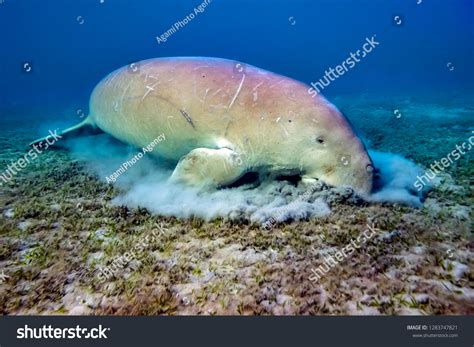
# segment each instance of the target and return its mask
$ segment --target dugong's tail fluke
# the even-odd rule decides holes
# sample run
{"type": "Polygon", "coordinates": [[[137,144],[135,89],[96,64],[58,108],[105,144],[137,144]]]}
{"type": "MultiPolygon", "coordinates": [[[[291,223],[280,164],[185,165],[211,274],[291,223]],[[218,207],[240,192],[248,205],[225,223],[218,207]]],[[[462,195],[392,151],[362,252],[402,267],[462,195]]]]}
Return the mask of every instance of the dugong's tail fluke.
{"type": "Polygon", "coordinates": [[[38,145],[41,143],[47,142],[50,147],[59,146],[61,141],[64,139],[68,139],[82,136],[93,135],[103,133],[95,124],[89,116],[83,121],[76,125],[66,129],[59,133],[50,134],[44,137],[37,139],[29,144],[30,147],[34,145],[38,145]]]}

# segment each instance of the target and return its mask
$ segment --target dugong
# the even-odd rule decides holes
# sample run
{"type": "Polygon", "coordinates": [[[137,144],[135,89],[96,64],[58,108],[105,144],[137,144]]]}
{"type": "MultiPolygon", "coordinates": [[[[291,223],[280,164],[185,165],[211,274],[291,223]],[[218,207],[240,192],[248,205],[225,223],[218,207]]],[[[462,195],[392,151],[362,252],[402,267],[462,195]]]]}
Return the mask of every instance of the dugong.
{"type": "MultiPolygon", "coordinates": [[[[344,115],[321,95],[311,94],[309,86],[295,80],[246,64],[224,59],[199,57],[176,57],[151,59],[118,69],[107,76],[95,87],[90,98],[89,115],[83,122],[63,131],[60,135],[65,137],[104,132],[127,144],[142,148],[153,142],[162,133],[166,139],[154,147],[150,154],[159,158],[177,163],[170,179],[194,186],[212,189],[230,185],[248,172],[270,175],[300,175],[304,182],[322,181],[333,186],[348,185],[361,195],[370,194],[373,184],[373,164],[363,144],[344,115]]],[[[32,145],[43,140],[38,138],[32,145]]]]}

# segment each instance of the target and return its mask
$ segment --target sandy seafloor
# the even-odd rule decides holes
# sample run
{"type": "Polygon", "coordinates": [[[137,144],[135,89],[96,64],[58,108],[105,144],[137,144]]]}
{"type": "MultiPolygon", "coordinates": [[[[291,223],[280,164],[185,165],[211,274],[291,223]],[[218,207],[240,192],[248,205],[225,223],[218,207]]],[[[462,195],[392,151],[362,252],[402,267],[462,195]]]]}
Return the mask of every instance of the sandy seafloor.
{"type": "MultiPolygon", "coordinates": [[[[185,221],[169,217],[154,216],[145,209],[116,206],[110,202],[118,193],[117,189],[85,170],[84,163],[65,150],[48,150],[0,189],[0,276],[0,313],[4,315],[23,314],[112,314],[151,315],[164,314],[191,315],[198,314],[297,315],[306,314],[393,315],[474,314],[473,227],[472,219],[474,163],[472,150],[438,176],[437,184],[420,209],[390,204],[365,203],[352,199],[334,199],[330,204],[331,214],[323,218],[277,225],[269,232],[257,224],[219,219],[209,222],[196,218],[185,221]],[[382,231],[314,284],[310,279],[311,269],[321,265],[324,259],[319,251],[338,250],[364,230],[369,219],[382,231]],[[117,271],[113,279],[102,282],[97,279],[97,269],[128,251],[152,232],[157,224],[165,229],[139,256],[117,271]]],[[[425,167],[447,155],[459,144],[466,142],[474,128],[474,94],[450,92],[442,94],[377,96],[370,94],[337,97],[330,100],[343,110],[373,149],[400,154],[425,167]]],[[[3,172],[8,163],[24,155],[28,143],[36,137],[50,115],[45,109],[34,112],[3,112],[0,119],[0,165],[3,172]]],[[[69,116],[70,125],[77,122],[76,109],[71,105],[55,117],[69,116]]]]}

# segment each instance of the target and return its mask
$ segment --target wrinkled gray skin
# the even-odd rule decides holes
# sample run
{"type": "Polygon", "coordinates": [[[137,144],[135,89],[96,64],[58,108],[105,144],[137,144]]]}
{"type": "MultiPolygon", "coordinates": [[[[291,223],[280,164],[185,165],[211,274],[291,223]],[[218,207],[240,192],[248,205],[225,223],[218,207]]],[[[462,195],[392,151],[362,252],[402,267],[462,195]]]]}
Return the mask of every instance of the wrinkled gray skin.
{"type": "Polygon", "coordinates": [[[320,95],[313,96],[308,92],[309,86],[294,80],[252,66],[223,59],[205,58],[165,58],[148,60],[138,63],[139,69],[136,73],[128,67],[124,67],[110,74],[97,85],[90,99],[90,115],[83,123],[64,132],[65,134],[87,127],[103,131],[128,144],[139,147],[145,147],[164,132],[166,139],[153,149],[152,155],[177,162],[177,166],[171,178],[194,186],[211,188],[231,184],[247,172],[268,173],[274,175],[301,175],[306,183],[318,179],[334,186],[349,185],[362,195],[370,194],[373,182],[372,162],[363,144],[341,112],[320,95]]]}

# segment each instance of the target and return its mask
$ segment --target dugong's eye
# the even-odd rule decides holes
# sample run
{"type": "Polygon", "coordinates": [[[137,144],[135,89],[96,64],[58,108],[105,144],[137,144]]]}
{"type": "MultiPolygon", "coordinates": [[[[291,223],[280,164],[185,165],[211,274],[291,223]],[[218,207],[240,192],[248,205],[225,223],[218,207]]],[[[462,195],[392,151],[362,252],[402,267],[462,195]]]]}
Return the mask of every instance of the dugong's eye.
{"type": "Polygon", "coordinates": [[[324,138],[322,136],[318,136],[317,138],[316,136],[316,142],[320,144],[324,144],[325,142],[324,138]]]}

